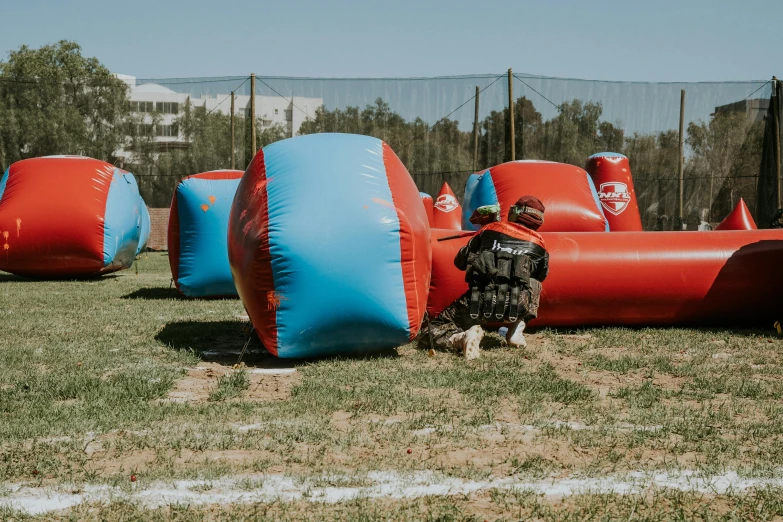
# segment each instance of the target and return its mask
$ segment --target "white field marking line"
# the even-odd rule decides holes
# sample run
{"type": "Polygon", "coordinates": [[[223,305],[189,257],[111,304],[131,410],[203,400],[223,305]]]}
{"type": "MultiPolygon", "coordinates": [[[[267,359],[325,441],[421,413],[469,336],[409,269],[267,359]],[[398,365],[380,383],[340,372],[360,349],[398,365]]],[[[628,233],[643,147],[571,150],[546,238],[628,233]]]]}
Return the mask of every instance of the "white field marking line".
{"type": "Polygon", "coordinates": [[[532,481],[516,478],[497,478],[477,481],[443,476],[429,470],[407,474],[392,472],[370,472],[362,481],[366,486],[318,486],[325,480],[339,483],[341,478],[351,481],[353,477],[323,476],[301,480],[281,475],[235,477],[216,480],[181,480],[168,483],[157,481],[145,486],[139,481],[130,491],[104,484],[83,486],[76,490],[73,484],[63,485],[58,490],[50,488],[34,488],[13,484],[4,486],[6,493],[0,497],[0,506],[35,515],[68,508],[84,503],[105,503],[118,500],[133,502],[144,507],[153,508],[175,503],[195,505],[284,501],[311,501],[333,503],[352,500],[357,498],[376,499],[382,498],[407,499],[433,495],[439,496],[465,494],[492,489],[509,490],[526,490],[552,497],[563,497],[586,493],[604,493],[625,494],[642,493],[651,488],[667,488],[684,491],[718,494],[743,491],[753,488],[783,485],[783,478],[741,478],[734,472],[705,476],[693,471],[647,473],[643,472],[632,472],[595,478],[581,478],[577,474],[567,478],[532,481]],[[260,486],[249,489],[243,489],[242,480],[252,480],[260,486]]]}
{"type": "MultiPolygon", "coordinates": [[[[535,432],[539,432],[547,428],[552,428],[556,429],[565,428],[577,431],[580,430],[596,430],[605,429],[608,431],[656,431],[663,428],[659,425],[652,425],[648,426],[623,423],[614,425],[590,426],[575,422],[555,420],[537,425],[525,424],[503,423],[499,422],[492,424],[478,426],[478,431],[488,431],[492,430],[501,431],[505,430],[510,431],[535,432]]],[[[410,433],[415,436],[425,436],[442,431],[446,432],[453,431],[454,426],[450,425],[443,425],[439,426],[427,426],[422,429],[414,430],[410,433]]],[[[469,426],[462,429],[470,430],[469,426]]]]}

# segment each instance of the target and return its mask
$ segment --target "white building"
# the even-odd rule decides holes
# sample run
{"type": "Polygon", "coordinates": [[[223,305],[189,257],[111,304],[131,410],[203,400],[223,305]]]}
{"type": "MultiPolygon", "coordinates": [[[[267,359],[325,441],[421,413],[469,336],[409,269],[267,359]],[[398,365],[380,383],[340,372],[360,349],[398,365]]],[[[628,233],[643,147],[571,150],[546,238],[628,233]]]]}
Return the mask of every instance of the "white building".
{"type": "MultiPolygon", "coordinates": [[[[126,82],[130,87],[129,98],[132,112],[145,115],[145,125],[149,125],[148,132],[155,135],[155,141],[161,144],[161,148],[187,148],[189,145],[180,134],[175,121],[189,99],[191,107],[205,107],[207,111],[218,111],[229,116],[231,109],[230,93],[220,94],[213,96],[193,97],[186,93],[180,93],[159,84],[147,83],[138,85],[134,76],[115,74],[118,78],[126,82]],[[153,125],[153,113],[155,113],[157,122],[153,125]]],[[[282,126],[289,136],[297,135],[300,127],[305,120],[314,116],[317,108],[323,105],[323,98],[267,96],[255,95],[255,113],[262,130],[277,125],[282,126]]],[[[250,95],[235,95],[235,114],[239,116],[250,117],[250,95]]],[[[117,154],[124,157],[123,150],[117,154]]]]}

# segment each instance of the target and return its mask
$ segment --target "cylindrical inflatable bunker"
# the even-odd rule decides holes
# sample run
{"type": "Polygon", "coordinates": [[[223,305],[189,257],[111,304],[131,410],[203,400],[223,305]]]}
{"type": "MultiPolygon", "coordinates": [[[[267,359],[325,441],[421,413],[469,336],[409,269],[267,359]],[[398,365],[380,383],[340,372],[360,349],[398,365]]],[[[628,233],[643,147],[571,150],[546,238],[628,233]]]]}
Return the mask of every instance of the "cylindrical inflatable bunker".
{"type": "Polygon", "coordinates": [[[436,228],[449,229],[461,229],[462,209],[458,201],[448,183],[444,182],[439,193],[434,205],[433,214],[433,226],[436,228]]]}
{"type": "MultiPolygon", "coordinates": [[[[538,318],[530,324],[537,326],[573,326],[713,324],[726,325],[759,324],[769,326],[781,317],[783,306],[780,297],[783,287],[783,230],[759,231],[718,231],[690,234],[675,232],[563,233],[542,233],[550,258],[550,273],[544,283],[538,318]]],[[[433,239],[433,277],[430,303],[431,313],[436,314],[465,291],[464,274],[453,266],[453,258],[459,248],[467,243],[469,236],[440,242],[433,239]]],[[[433,236],[446,237],[446,232],[437,231],[433,236]]]]}
{"type": "Polygon", "coordinates": [[[611,231],[643,231],[642,223],[634,188],[632,175],[627,157],[621,154],[609,152],[602,152],[590,156],[586,162],[585,169],[590,175],[598,192],[598,196],[602,206],[611,231]]]}
{"type": "Polygon", "coordinates": [[[313,134],[276,142],[259,151],[243,176],[231,212],[229,227],[229,258],[237,289],[259,337],[270,352],[280,357],[306,357],[384,349],[408,343],[417,333],[426,307],[431,259],[429,228],[426,213],[416,186],[400,160],[387,144],[373,137],[344,134],[313,134]]]}
{"type": "Polygon", "coordinates": [[[229,216],[233,199],[243,173],[237,170],[219,170],[189,176],[181,180],[177,186],[172,202],[169,216],[168,235],[169,262],[176,287],[184,296],[201,298],[216,297],[237,297],[228,260],[227,240],[229,216]]]}
{"type": "Polygon", "coordinates": [[[424,192],[420,192],[421,199],[424,205],[428,220],[428,224],[432,227],[434,226],[434,218],[433,214],[434,208],[434,204],[432,196],[424,192]]]}
{"type": "Polygon", "coordinates": [[[502,164],[491,168],[480,174],[472,174],[467,181],[462,210],[462,228],[466,230],[476,230],[480,227],[469,222],[469,218],[477,208],[484,205],[499,204],[501,208],[501,217],[505,219],[511,206],[523,195],[532,195],[541,200],[546,208],[544,223],[539,231],[608,231],[609,227],[602,211],[595,188],[587,173],[581,168],[571,165],[544,161],[522,160],[502,164]]]}
{"type": "Polygon", "coordinates": [[[130,267],[135,257],[140,236],[141,200],[135,178],[129,173],[100,160],[77,156],[52,156],[23,160],[12,164],[0,180],[0,270],[26,276],[55,278],[88,276],[111,272],[130,267]]]}

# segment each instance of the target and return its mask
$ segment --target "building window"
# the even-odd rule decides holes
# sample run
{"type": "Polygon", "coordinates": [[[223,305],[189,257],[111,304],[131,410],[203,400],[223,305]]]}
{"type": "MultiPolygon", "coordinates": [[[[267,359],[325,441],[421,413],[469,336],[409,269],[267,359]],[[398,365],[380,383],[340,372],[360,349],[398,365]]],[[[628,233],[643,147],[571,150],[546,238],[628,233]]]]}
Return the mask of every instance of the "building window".
{"type": "Polygon", "coordinates": [[[274,113],[275,113],[276,116],[278,113],[278,109],[276,108],[274,113]]]}
{"type": "Polygon", "coordinates": [[[156,125],[156,136],[161,137],[174,137],[178,136],[178,126],[175,124],[171,125],[156,125]]]}
{"type": "Polygon", "coordinates": [[[242,114],[243,114],[245,118],[250,118],[251,113],[249,108],[246,108],[241,111],[243,111],[242,114]]]}
{"type": "Polygon", "coordinates": [[[156,111],[160,113],[171,114],[178,114],[178,102],[156,102],[156,111]]]}
{"type": "Polygon", "coordinates": [[[149,113],[153,112],[153,102],[137,101],[130,101],[129,103],[130,107],[130,111],[134,112],[143,113],[149,113]]]}
{"type": "Polygon", "coordinates": [[[287,121],[292,121],[292,110],[286,110],[285,113],[285,117],[287,121]]]}
{"type": "Polygon", "coordinates": [[[153,125],[144,123],[137,123],[130,129],[133,134],[135,130],[135,135],[139,137],[148,137],[153,135],[153,125]]]}

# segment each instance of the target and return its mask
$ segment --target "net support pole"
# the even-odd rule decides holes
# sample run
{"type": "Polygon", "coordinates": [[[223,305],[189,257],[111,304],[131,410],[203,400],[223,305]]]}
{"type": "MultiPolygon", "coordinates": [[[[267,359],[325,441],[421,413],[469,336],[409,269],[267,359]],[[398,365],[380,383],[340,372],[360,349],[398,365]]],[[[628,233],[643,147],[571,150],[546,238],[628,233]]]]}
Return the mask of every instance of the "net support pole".
{"type": "Polygon", "coordinates": [[[478,156],[479,134],[479,99],[480,93],[479,86],[476,86],[475,102],[474,121],[473,136],[474,140],[473,161],[473,170],[475,173],[478,169],[478,156]]]}
{"type": "Polygon", "coordinates": [[[772,101],[773,121],[775,146],[774,150],[775,156],[775,171],[776,175],[775,192],[776,210],[782,208],[781,195],[781,156],[780,133],[780,102],[777,90],[777,78],[773,76],[772,81],[772,101]]]}
{"type": "Polygon", "coordinates": [[[231,94],[230,125],[231,141],[230,148],[231,146],[231,158],[230,162],[232,170],[236,168],[235,161],[235,100],[234,91],[232,91],[231,94]]]}
{"type": "Polygon", "coordinates": [[[684,214],[684,131],[684,116],[686,91],[683,89],[681,92],[680,106],[679,129],[678,158],[678,216],[680,224],[683,224],[684,214]]]}
{"type": "Polygon", "coordinates": [[[508,85],[509,107],[510,135],[510,157],[511,161],[515,161],[515,142],[514,115],[513,82],[512,68],[508,68],[508,85]]]}
{"type": "Polygon", "coordinates": [[[255,80],[256,76],[255,73],[251,73],[250,80],[250,89],[251,93],[250,98],[250,119],[251,145],[252,157],[256,157],[255,156],[257,150],[256,145],[256,129],[255,122],[256,124],[255,111],[255,80]]]}

